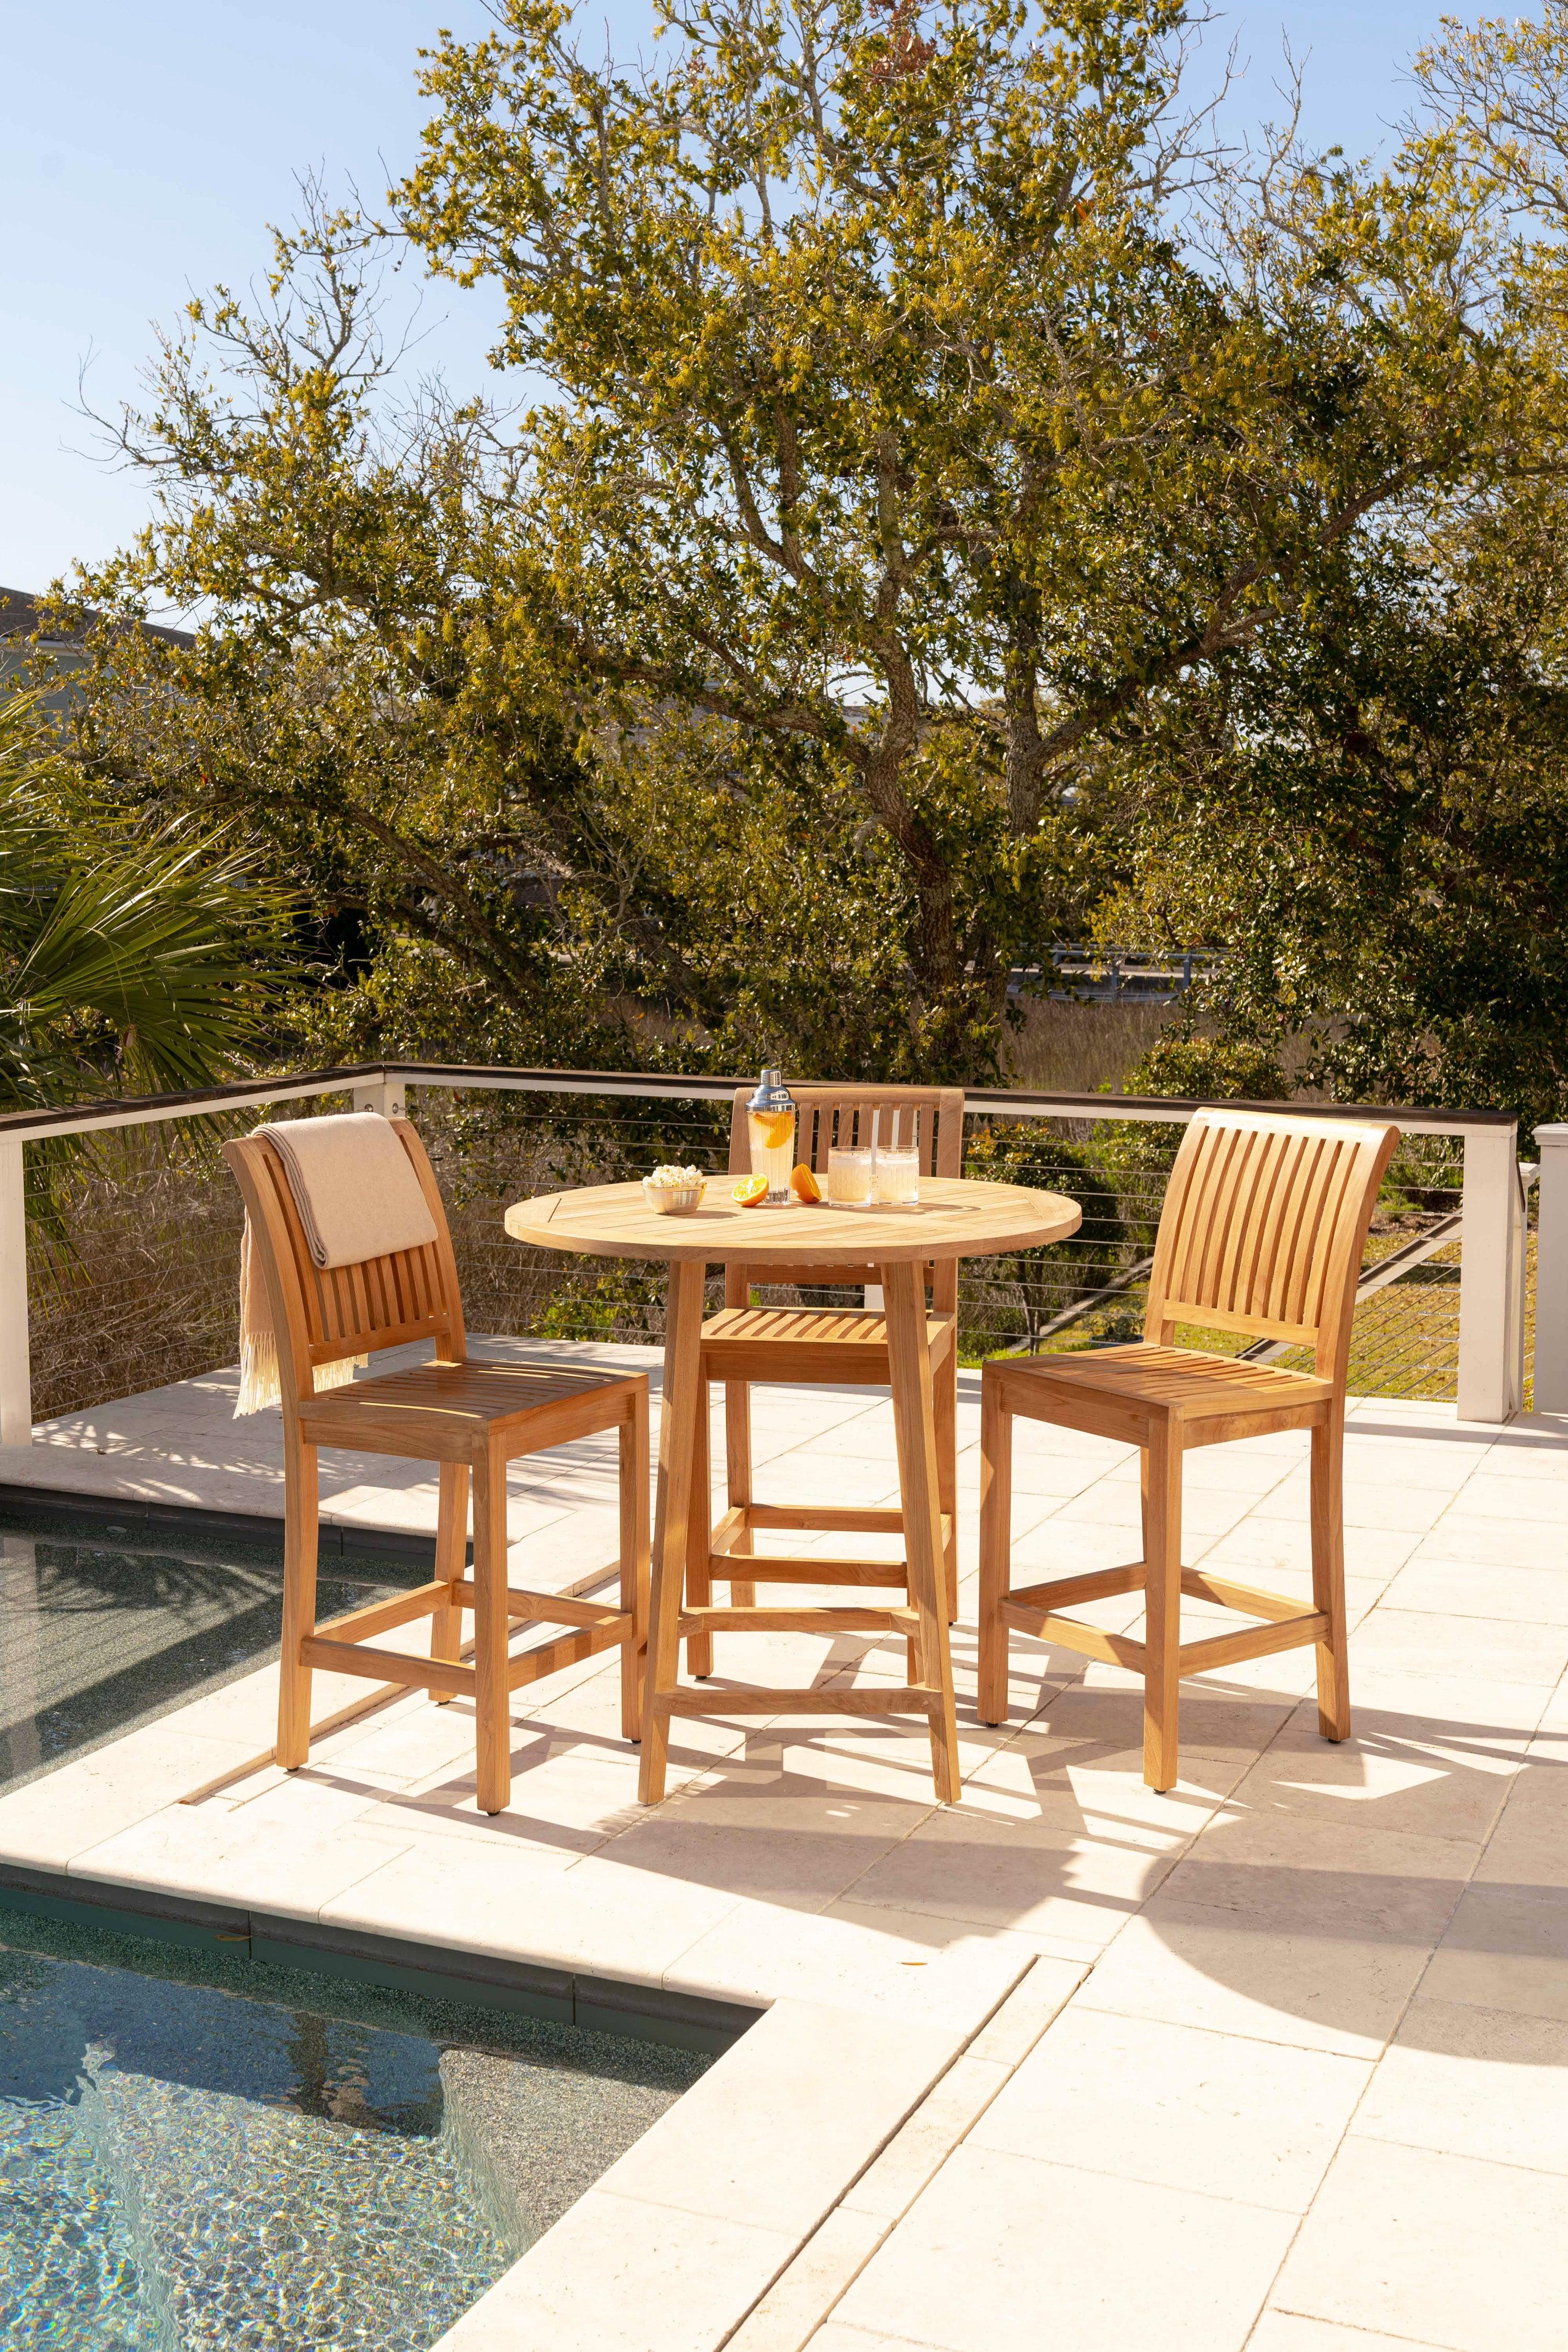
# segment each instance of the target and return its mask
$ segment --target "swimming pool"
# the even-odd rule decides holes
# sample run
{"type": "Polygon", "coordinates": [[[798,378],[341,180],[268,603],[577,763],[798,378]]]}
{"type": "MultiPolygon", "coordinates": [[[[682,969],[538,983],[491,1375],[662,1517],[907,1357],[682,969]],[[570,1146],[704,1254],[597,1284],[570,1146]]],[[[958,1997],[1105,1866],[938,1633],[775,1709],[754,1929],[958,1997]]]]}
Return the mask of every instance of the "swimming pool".
{"type": "MultiPolygon", "coordinates": [[[[276,1653],[281,1621],[281,1544],[258,1526],[256,1538],[148,1533],[136,1527],[50,1514],[47,1520],[0,1506],[0,1787],[18,1784],[258,1665],[276,1653]]],[[[430,1570],[415,1557],[328,1551],[321,1562],[317,1612],[323,1618],[424,1580],[430,1570]]]]}
{"type": "Polygon", "coordinates": [[[330,2346],[422,2352],[672,2103],[709,2062],[693,2054],[533,2020],[0,1912],[0,2343],[87,2352],[307,2352],[330,2346]]]}

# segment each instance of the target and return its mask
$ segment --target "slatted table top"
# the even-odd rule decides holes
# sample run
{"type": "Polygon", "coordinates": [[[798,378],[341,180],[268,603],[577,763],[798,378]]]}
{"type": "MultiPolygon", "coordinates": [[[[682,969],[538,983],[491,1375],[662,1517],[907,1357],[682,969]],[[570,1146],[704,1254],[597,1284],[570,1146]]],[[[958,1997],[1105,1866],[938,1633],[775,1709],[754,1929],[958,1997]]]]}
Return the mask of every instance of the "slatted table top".
{"type": "Polygon", "coordinates": [[[918,1207],[864,1211],[793,1202],[783,1208],[743,1207],[731,1197],[735,1177],[726,1174],[708,1179],[700,1209],[689,1216],[663,1214],[650,1208],[638,1181],[549,1194],[515,1203],[505,1212],[505,1230],[516,1241],[567,1253],[677,1262],[739,1260],[752,1266],[883,1265],[981,1256],[1050,1243],[1074,1234],[1081,1220],[1079,1205],[1066,1195],[981,1181],[922,1176],[918,1207]]]}

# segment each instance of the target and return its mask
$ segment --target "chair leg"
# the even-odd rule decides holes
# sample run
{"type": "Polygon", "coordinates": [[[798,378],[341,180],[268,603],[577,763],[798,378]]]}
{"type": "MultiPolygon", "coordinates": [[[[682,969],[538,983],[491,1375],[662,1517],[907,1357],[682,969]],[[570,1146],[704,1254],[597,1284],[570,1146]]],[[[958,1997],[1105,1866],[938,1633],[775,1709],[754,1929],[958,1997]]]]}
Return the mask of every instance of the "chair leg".
{"type": "MultiPolygon", "coordinates": [[[[727,1503],[732,1507],[748,1507],[754,1501],[751,1440],[750,1382],[725,1382],[726,1483],[727,1503]]],[[[729,1584],[731,1605],[747,1607],[755,1605],[755,1581],[731,1578],[729,1584]]],[[[731,1553],[754,1553],[754,1538],[749,1528],[731,1542],[731,1553]]]]}
{"type": "Polygon", "coordinates": [[[1178,1734],[1183,1458],[1180,1426],[1167,1420],[1152,1430],[1142,1458],[1146,1639],[1144,1724],[1144,1777],[1148,1785],[1159,1791],[1168,1790],[1178,1778],[1178,1734]]]}
{"type": "MultiPolygon", "coordinates": [[[[464,1579],[468,1536],[469,1470],[465,1464],[443,1463],[439,1465],[439,1495],[435,1578],[452,1583],[464,1579]]],[[[461,1654],[462,1606],[456,1601],[433,1612],[431,1629],[431,1659],[457,1664],[461,1654]]],[[[452,1693],[433,1692],[430,1696],[437,1705],[449,1705],[452,1693]]]]}
{"type": "Polygon", "coordinates": [[[635,1392],[630,1415],[619,1427],[619,1601],[633,1619],[633,1633],[621,1649],[622,1735],[634,1745],[640,1738],[643,1685],[646,1676],[649,1590],[649,1491],[650,1460],[648,1401],[646,1387],[635,1392]]]}
{"type": "Polygon", "coordinates": [[[301,1643],[314,1633],[319,1531],[318,1449],[302,1443],[286,1423],[285,1567],[280,1652],[277,1760],[284,1769],[296,1770],[309,1760],[312,1674],[300,1659],[301,1643]]]}
{"type": "Polygon", "coordinates": [[[956,1395],[957,1349],[956,1339],[933,1374],[933,1410],[940,1507],[949,1521],[943,1547],[943,1579],[949,1623],[956,1622],[959,1612],[958,1582],[956,1444],[956,1395]]]}
{"type": "Polygon", "coordinates": [[[1005,1722],[1008,1712],[1008,1636],[999,1611],[1010,1585],[1011,1469],[1013,1418],[1005,1402],[1002,1383],[987,1365],[983,1371],[980,1456],[978,1711],[981,1721],[994,1725],[1005,1722]]]}
{"type": "MultiPolygon", "coordinates": [[[[700,1607],[712,1604],[710,1423],[710,1382],[703,1377],[698,1382],[685,1585],[687,1602],[700,1607]]],[[[688,1670],[693,1678],[710,1678],[713,1670],[713,1644],[710,1633],[699,1633],[687,1638],[688,1670]]]]}
{"type": "Polygon", "coordinates": [[[508,1684],[507,1529],[506,1461],[493,1444],[474,1466],[474,1548],[477,1800],[480,1811],[492,1814],[505,1810],[510,1796],[510,1692],[508,1684]]]}
{"type": "Polygon", "coordinates": [[[1310,1523],[1314,1608],[1330,1619],[1329,1637],[1316,1646],[1319,1721],[1321,1737],[1333,1741],[1344,1740],[1351,1729],[1343,1553],[1342,1483],[1343,1403],[1338,1400],[1329,1423],[1312,1428],[1310,1466],[1310,1523]]]}

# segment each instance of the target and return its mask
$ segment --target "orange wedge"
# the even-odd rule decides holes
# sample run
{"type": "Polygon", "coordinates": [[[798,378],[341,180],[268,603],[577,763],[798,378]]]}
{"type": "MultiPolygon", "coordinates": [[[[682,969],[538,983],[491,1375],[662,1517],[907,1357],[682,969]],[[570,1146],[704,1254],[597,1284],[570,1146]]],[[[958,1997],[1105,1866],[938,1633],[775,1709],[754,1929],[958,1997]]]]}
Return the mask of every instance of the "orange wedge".
{"type": "Polygon", "coordinates": [[[819,1202],[822,1196],[819,1183],[816,1174],[807,1165],[803,1163],[795,1165],[791,1177],[791,1188],[797,1199],[805,1203],[819,1202]]]}
{"type": "Polygon", "coordinates": [[[741,1206],[757,1205],[765,1200],[768,1189],[766,1177],[760,1174],[752,1174],[738,1181],[732,1187],[732,1197],[741,1206]]]}
{"type": "Polygon", "coordinates": [[[752,1113],[764,1149],[773,1150],[788,1143],[792,1139],[795,1118],[794,1109],[770,1113],[752,1113]]]}

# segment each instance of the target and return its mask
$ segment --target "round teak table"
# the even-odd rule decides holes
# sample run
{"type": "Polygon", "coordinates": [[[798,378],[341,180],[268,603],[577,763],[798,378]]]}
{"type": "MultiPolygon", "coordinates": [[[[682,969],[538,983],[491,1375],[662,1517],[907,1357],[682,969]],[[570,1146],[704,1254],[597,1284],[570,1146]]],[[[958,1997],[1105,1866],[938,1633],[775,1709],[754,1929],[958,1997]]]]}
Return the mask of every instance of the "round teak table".
{"type": "MultiPolygon", "coordinates": [[[[637,1181],[542,1196],[509,1207],[504,1227],[516,1241],[558,1252],[670,1263],[640,1777],[641,1801],[655,1803],[663,1795],[671,1717],[844,1713],[862,1717],[917,1714],[928,1722],[937,1796],[952,1802],[959,1795],[955,1714],[944,1601],[931,1377],[925,1307],[926,1267],[933,1262],[1007,1253],[1069,1236],[1080,1223],[1079,1205],[1066,1196],[985,1181],[922,1178],[918,1207],[856,1212],[821,1203],[744,1209],[731,1198],[732,1177],[710,1179],[696,1214],[675,1217],[652,1211],[637,1181]],[[863,1282],[868,1261],[877,1265],[883,1290],[910,1609],[703,1608],[700,1624],[683,1606],[699,1404],[704,1276],[707,1265],[729,1259],[759,1272],[770,1265],[820,1269],[823,1281],[863,1282]],[[900,1632],[913,1643],[919,1680],[845,1689],[700,1688],[677,1682],[681,1636],[723,1630],[827,1631],[900,1632]]],[[[764,1556],[746,1562],[756,1582],[767,1582],[764,1556]]]]}

